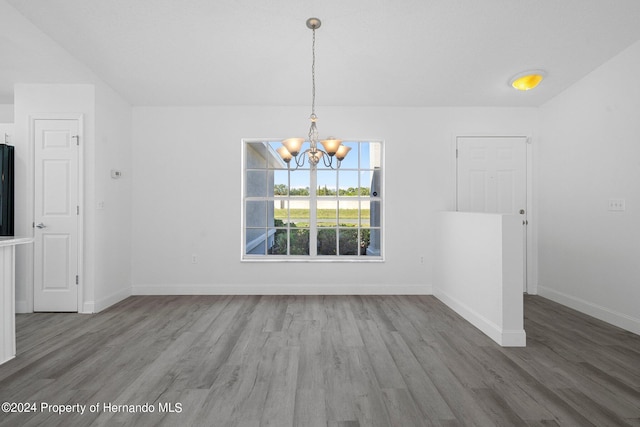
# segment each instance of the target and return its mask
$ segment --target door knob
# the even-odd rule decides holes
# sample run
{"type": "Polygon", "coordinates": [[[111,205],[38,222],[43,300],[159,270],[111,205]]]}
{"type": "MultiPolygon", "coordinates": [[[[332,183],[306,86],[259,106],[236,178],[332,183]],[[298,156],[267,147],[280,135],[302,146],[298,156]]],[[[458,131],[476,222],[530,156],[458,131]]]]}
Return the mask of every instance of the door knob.
{"type": "Polygon", "coordinates": [[[518,212],[521,214],[525,214],[525,210],[523,209],[522,209],[518,212]]]}
{"type": "Polygon", "coordinates": [[[46,228],[46,224],[45,226],[43,223],[39,223],[35,226],[40,229],[46,228]]]}

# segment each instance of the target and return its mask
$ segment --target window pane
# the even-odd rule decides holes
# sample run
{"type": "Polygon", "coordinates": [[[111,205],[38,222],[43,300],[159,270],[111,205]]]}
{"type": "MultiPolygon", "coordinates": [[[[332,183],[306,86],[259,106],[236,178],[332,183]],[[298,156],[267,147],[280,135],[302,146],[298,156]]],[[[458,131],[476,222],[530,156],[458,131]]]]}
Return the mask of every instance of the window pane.
{"type": "Polygon", "coordinates": [[[267,171],[265,170],[263,171],[247,171],[246,176],[246,197],[267,197],[267,171]]]}
{"type": "Polygon", "coordinates": [[[309,227],[310,217],[310,201],[307,199],[291,199],[288,201],[289,209],[289,220],[292,227],[309,227]]]}
{"type": "Polygon", "coordinates": [[[337,196],[336,180],[337,182],[337,172],[332,170],[324,171],[318,171],[317,174],[317,186],[318,184],[317,193],[318,196],[337,196]]]}
{"type": "Polygon", "coordinates": [[[338,176],[339,196],[343,197],[354,196],[358,196],[358,171],[346,171],[340,170],[338,176]]]}
{"type": "Polygon", "coordinates": [[[370,196],[373,197],[381,197],[380,175],[380,171],[361,171],[360,174],[361,196],[366,197],[370,196]]]}
{"type": "Polygon", "coordinates": [[[245,253],[255,255],[264,255],[266,251],[266,229],[262,228],[247,228],[246,232],[246,236],[245,253]]]}
{"type": "Polygon", "coordinates": [[[246,227],[266,227],[267,225],[266,221],[267,215],[267,201],[246,201],[245,217],[246,227]]]}
{"type": "Polygon", "coordinates": [[[273,225],[277,227],[282,227],[288,223],[288,200],[284,199],[277,199],[272,202],[268,202],[273,204],[274,221],[273,225]]]}
{"type": "Polygon", "coordinates": [[[358,237],[358,228],[339,228],[339,255],[358,255],[359,251],[360,245],[358,237]]]}
{"type": "Polygon", "coordinates": [[[274,196],[287,196],[289,193],[288,175],[288,171],[284,170],[277,170],[273,172],[274,174],[274,193],[273,191],[274,196]]]}
{"type": "Polygon", "coordinates": [[[341,226],[358,226],[358,210],[359,204],[358,200],[341,199],[339,202],[338,223],[341,226]]]}
{"type": "Polygon", "coordinates": [[[370,219],[371,211],[370,213],[371,202],[368,200],[364,200],[360,202],[360,210],[359,225],[364,227],[368,227],[372,224],[370,224],[370,219]]]}
{"type": "Polygon", "coordinates": [[[304,196],[308,197],[310,194],[309,190],[310,184],[310,171],[307,169],[299,169],[294,171],[292,170],[290,174],[291,178],[290,187],[290,196],[304,196]]]}
{"type": "Polygon", "coordinates": [[[337,230],[335,229],[324,228],[318,230],[317,236],[318,246],[318,255],[336,255],[337,252],[336,235],[337,230]]]}
{"type": "Polygon", "coordinates": [[[270,229],[270,234],[271,236],[268,247],[269,247],[268,253],[274,255],[287,255],[288,243],[288,231],[285,229],[270,229]]]}
{"type": "Polygon", "coordinates": [[[316,205],[317,225],[319,227],[337,227],[337,207],[338,205],[336,200],[318,200],[316,205]]]}
{"type": "MultiPolygon", "coordinates": [[[[374,200],[369,202],[368,201],[369,207],[369,217],[367,221],[368,224],[373,227],[381,227],[382,223],[381,216],[381,202],[374,200]]],[[[364,211],[367,202],[363,201],[361,206],[361,210],[364,211]]],[[[362,225],[365,226],[364,212],[362,215],[362,225]]]]}
{"type": "Polygon", "coordinates": [[[309,255],[309,229],[298,229],[292,228],[290,231],[290,255],[309,255]]]}
{"type": "Polygon", "coordinates": [[[377,142],[365,142],[361,144],[361,156],[360,169],[377,169],[381,168],[381,154],[382,156],[381,148],[381,144],[377,142]]]}
{"type": "Polygon", "coordinates": [[[252,142],[246,144],[246,168],[250,169],[255,168],[266,168],[267,151],[264,142],[252,142]]]}
{"type": "Polygon", "coordinates": [[[363,250],[366,255],[373,256],[381,256],[381,229],[377,228],[372,228],[368,229],[364,228],[361,231],[361,245],[363,245],[363,250]]]}

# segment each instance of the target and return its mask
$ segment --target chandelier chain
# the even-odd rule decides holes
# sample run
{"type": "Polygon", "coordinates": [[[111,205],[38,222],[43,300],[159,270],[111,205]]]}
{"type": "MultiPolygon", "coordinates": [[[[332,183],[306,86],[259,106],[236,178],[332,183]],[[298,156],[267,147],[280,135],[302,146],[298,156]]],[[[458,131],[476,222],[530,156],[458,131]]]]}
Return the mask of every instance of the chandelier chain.
{"type": "Polygon", "coordinates": [[[315,28],[313,28],[312,45],[312,68],[311,66],[312,72],[312,116],[315,116],[315,101],[316,96],[315,73],[315,60],[316,62],[315,48],[316,32],[315,28]]]}

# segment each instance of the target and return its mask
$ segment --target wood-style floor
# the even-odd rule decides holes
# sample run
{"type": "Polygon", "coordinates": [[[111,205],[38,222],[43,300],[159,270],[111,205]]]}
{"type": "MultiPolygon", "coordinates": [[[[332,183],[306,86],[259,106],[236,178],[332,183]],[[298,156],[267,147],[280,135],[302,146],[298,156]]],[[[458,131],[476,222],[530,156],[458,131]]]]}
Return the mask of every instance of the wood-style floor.
{"type": "Polygon", "coordinates": [[[501,348],[432,296],[158,296],[130,298],[97,315],[55,314],[17,315],[18,357],[0,367],[0,402],[35,403],[37,412],[24,414],[0,413],[0,426],[189,426],[472,426],[574,425],[579,426],[640,426],[640,337],[596,320],[539,297],[525,297],[527,348],[501,348]],[[85,413],[60,415],[41,411],[42,404],[87,405],[85,413]],[[154,413],[108,412],[103,405],[145,405],[154,409],[154,413]],[[90,405],[99,405],[99,412],[90,412],[90,405]]]}

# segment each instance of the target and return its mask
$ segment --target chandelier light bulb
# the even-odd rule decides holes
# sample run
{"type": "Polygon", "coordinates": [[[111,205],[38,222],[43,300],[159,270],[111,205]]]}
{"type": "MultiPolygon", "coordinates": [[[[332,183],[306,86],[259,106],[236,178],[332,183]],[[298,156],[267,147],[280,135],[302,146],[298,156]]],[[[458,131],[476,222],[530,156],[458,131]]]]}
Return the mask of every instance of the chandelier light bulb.
{"type": "Polygon", "coordinates": [[[348,153],[351,149],[352,148],[344,145],[340,145],[335,155],[338,160],[341,161],[346,157],[348,153]]]}
{"type": "Polygon", "coordinates": [[[330,137],[327,139],[320,142],[329,156],[334,156],[338,150],[341,145],[342,141],[340,139],[336,139],[332,137],[330,137]]]}
{"type": "Polygon", "coordinates": [[[286,149],[290,154],[292,156],[297,156],[304,142],[304,138],[289,138],[282,141],[283,146],[287,148],[286,149]]]}
{"type": "Polygon", "coordinates": [[[283,160],[287,163],[289,163],[291,160],[293,156],[291,154],[284,145],[282,146],[281,146],[276,150],[283,160]]]}

